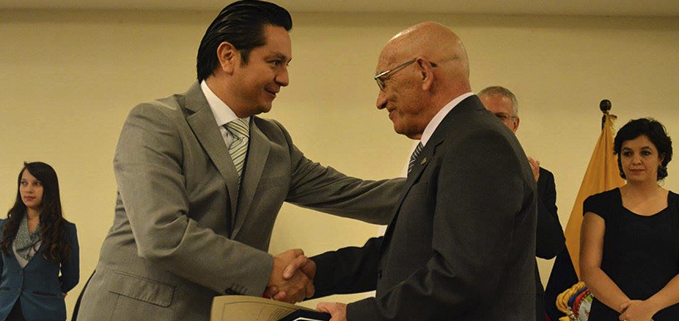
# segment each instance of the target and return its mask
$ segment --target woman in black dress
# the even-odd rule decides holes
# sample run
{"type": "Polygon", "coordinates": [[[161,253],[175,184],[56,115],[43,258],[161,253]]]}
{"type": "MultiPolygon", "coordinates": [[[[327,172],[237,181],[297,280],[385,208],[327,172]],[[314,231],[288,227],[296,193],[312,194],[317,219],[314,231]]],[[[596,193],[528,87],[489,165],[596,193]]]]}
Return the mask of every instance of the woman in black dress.
{"type": "Polygon", "coordinates": [[[671,142],[662,124],[654,120],[643,118],[630,121],[621,128],[615,138],[614,151],[617,155],[620,174],[627,181],[624,186],[589,197],[584,204],[584,218],[581,231],[580,269],[582,278],[595,296],[591,309],[589,321],[650,321],[679,320],[679,232],[679,195],[663,188],[657,183],[667,176],[667,166],[672,156],[671,142]]]}

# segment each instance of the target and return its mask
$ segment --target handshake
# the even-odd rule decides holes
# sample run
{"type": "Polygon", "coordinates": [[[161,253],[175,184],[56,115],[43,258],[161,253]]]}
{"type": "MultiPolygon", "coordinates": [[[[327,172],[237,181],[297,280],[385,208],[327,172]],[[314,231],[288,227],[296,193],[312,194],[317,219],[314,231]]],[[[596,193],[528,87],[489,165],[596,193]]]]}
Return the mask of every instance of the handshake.
{"type": "Polygon", "coordinates": [[[269,278],[264,296],[273,299],[290,303],[300,302],[306,298],[310,298],[314,295],[315,289],[313,285],[313,280],[316,273],[316,263],[306,257],[301,249],[292,249],[274,256],[273,261],[273,268],[269,278]]]}

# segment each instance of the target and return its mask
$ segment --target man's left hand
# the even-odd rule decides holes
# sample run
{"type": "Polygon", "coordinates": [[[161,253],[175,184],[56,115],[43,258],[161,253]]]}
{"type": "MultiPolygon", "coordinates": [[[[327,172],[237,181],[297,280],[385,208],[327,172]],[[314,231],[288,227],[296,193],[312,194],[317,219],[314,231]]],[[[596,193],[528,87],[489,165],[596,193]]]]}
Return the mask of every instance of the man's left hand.
{"type": "Polygon", "coordinates": [[[327,302],[322,302],[317,305],[316,309],[322,312],[330,313],[332,317],[329,321],[347,321],[346,314],[346,310],[347,306],[346,304],[334,302],[335,303],[327,302]]]}

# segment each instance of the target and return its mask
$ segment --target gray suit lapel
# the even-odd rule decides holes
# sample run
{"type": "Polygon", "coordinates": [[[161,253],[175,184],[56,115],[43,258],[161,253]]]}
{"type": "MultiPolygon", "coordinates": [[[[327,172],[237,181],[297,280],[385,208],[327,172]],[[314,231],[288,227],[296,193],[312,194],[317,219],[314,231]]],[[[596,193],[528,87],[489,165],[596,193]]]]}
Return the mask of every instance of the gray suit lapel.
{"type": "Polygon", "coordinates": [[[188,123],[199,142],[217,168],[226,183],[231,205],[231,214],[236,213],[238,180],[238,175],[230,155],[215,120],[214,116],[200,87],[199,83],[194,83],[186,94],[186,100],[185,105],[187,109],[195,112],[186,118],[188,123]]]}
{"type": "Polygon", "coordinates": [[[253,200],[269,154],[270,146],[269,141],[262,131],[256,125],[256,119],[254,116],[250,126],[250,138],[246,163],[240,194],[239,205],[235,217],[232,216],[232,223],[234,227],[232,237],[236,236],[244,222],[253,200]]]}

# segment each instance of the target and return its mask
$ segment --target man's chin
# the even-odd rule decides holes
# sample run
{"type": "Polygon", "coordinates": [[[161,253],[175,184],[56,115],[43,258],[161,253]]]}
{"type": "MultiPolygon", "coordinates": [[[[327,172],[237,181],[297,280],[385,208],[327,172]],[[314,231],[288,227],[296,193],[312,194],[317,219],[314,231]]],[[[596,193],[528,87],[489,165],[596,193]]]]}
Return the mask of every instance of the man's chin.
{"type": "Polygon", "coordinates": [[[414,140],[418,140],[421,138],[422,134],[423,133],[414,132],[411,130],[409,130],[397,127],[395,123],[394,125],[394,129],[397,134],[403,135],[409,138],[414,140]]]}
{"type": "Polygon", "coordinates": [[[406,131],[401,128],[397,127],[396,123],[395,125],[394,123],[394,130],[397,134],[402,135],[409,137],[410,137],[407,131],[406,131]]]}
{"type": "Polygon", "coordinates": [[[268,104],[266,104],[259,107],[261,108],[258,108],[256,114],[266,113],[270,112],[272,108],[272,104],[270,103],[268,104]]]}

